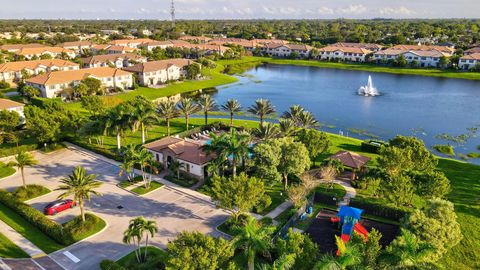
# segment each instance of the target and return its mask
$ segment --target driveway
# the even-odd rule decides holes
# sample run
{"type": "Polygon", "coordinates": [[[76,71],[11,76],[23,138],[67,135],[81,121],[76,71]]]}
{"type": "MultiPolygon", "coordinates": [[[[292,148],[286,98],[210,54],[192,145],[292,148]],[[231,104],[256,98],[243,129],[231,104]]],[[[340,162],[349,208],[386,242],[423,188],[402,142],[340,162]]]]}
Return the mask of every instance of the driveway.
{"type": "MultiPolygon", "coordinates": [[[[104,259],[116,260],[133,250],[132,246],[122,244],[122,237],[130,219],[140,216],[156,221],[159,230],[150,244],[165,248],[169,240],[174,238],[180,231],[197,231],[215,236],[220,236],[214,229],[228,218],[228,213],[215,207],[211,202],[209,197],[189,189],[185,189],[159,178],[153,178],[166,185],[161,188],[142,197],[137,196],[116,186],[121,179],[118,175],[119,170],[115,162],[76,147],[70,148],[49,154],[35,154],[40,164],[32,168],[25,168],[27,182],[44,185],[53,190],[60,185],[58,181],[70,173],[77,166],[82,166],[90,173],[97,174],[97,179],[105,183],[98,189],[103,195],[99,197],[93,197],[92,201],[86,204],[87,211],[91,211],[105,220],[108,224],[107,228],[99,234],[49,255],[55,261],[66,269],[99,269],[99,262],[104,259]]],[[[0,181],[0,188],[13,189],[21,184],[21,174],[17,173],[0,181]]],[[[28,202],[37,209],[42,209],[46,203],[54,200],[60,192],[54,191],[47,195],[28,202]]],[[[79,214],[78,207],[51,217],[58,222],[63,223],[79,214]]]]}

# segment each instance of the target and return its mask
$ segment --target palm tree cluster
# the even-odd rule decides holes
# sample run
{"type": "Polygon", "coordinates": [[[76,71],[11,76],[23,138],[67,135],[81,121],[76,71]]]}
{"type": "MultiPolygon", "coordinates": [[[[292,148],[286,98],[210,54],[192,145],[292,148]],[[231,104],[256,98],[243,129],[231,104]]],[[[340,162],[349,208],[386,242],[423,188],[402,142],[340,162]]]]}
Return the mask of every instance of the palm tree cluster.
{"type": "Polygon", "coordinates": [[[149,237],[153,238],[155,234],[158,230],[156,222],[154,221],[147,220],[143,217],[138,217],[130,221],[128,228],[124,233],[123,242],[127,244],[132,244],[136,247],[135,252],[136,259],[140,263],[145,262],[147,258],[148,250],[149,237]],[[145,240],[144,249],[143,254],[141,248],[141,243],[144,238],[145,240]]]}
{"type": "Polygon", "coordinates": [[[15,161],[10,162],[8,165],[17,167],[20,171],[22,177],[23,187],[26,188],[26,183],[24,171],[25,167],[36,165],[38,162],[30,153],[23,151],[18,153],[15,157],[15,161]]]}
{"type": "Polygon", "coordinates": [[[147,174],[147,170],[153,173],[157,173],[157,164],[152,154],[145,148],[141,146],[135,146],[131,144],[126,146],[121,149],[121,153],[123,157],[123,162],[120,166],[120,175],[127,175],[127,180],[130,181],[135,177],[134,168],[136,166],[140,167],[140,169],[145,189],[149,188],[151,181],[151,174],[147,174]]]}

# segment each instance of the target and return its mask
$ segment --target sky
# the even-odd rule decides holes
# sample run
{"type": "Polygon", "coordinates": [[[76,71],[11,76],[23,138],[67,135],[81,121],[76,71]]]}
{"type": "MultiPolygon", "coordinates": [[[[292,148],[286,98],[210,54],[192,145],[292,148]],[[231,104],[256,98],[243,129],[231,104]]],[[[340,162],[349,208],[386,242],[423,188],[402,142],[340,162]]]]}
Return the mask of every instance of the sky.
{"type": "MultiPolygon", "coordinates": [[[[319,19],[350,18],[354,19],[371,18],[480,18],[480,0],[331,0],[327,1],[323,0],[175,0],[176,18],[181,19],[319,19]]],[[[0,19],[154,19],[165,20],[170,18],[170,0],[0,0],[0,19]]]]}

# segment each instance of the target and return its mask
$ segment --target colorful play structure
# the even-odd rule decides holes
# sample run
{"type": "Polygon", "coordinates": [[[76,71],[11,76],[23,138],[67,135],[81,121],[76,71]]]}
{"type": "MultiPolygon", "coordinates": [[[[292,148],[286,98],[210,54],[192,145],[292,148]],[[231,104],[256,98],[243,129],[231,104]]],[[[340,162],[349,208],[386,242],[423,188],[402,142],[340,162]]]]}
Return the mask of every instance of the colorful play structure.
{"type": "MultiPolygon", "coordinates": [[[[342,225],[341,233],[341,238],[344,243],[346,243],[350,240],[352,231],[354,231],[365,238],[366,241],[368,241],[368,232],[364,226],[359,223],[363,210],[357,208],[346,206],[341,206],[339,212],[337,213],[337,217],[332,217],[331,222],[340,224],[338,226],[342,225]]],[[[337,256],[339,253],[337,250],[337,256]]]]}

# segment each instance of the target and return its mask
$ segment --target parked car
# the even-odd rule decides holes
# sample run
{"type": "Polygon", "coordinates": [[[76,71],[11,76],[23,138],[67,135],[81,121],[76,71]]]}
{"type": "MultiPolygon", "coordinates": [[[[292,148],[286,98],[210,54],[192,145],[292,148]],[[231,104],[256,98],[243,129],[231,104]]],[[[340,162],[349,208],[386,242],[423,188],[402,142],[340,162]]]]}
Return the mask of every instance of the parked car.
{"type": "Polygon", "coordinates": [[[54,215],[67,209],[72,208],[77,205],[76,204],[75,201],[71,200],[72,199],[68,199],[66,200],[62,200],[53,202],[48,204],[44,209],[44,214],[47,215],[54,215]]]}

